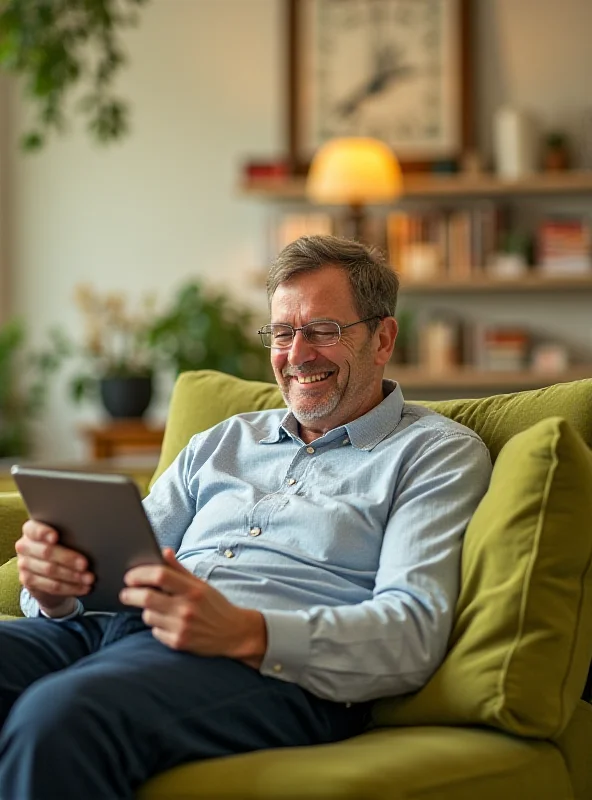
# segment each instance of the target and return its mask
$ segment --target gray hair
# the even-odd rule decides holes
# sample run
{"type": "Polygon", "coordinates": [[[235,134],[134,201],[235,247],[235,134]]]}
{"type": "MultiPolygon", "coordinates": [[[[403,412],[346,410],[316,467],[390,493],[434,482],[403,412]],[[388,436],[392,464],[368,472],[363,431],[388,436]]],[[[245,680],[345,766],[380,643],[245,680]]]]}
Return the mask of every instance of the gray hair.
{"type": "MultiPolygon", "coordinates": [[[[342,269],[348,276],[355,306],[361,318],[376,316],[382,318],[395,315],[399,285],[399,281],[395,272],[387,263],[382,253],[378,248],[364,245],[356,241],[344,239],[328,235],[301,236],[289,244],[282,250],[269,270],[266,283],[269,306],[278,286],[296,275],[316,271],[328,266],[335,266],[342,269]]],[[[378,326],[378,320],[372,320],[367,323],[372,333],[378,326]]]]}

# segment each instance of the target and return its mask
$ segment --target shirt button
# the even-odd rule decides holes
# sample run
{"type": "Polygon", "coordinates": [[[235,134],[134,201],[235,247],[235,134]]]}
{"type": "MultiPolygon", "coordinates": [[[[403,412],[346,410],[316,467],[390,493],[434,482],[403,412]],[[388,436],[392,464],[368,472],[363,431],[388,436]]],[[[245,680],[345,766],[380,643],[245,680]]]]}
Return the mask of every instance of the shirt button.
{"type": "Polygon", "coordinates": [[[249,530],[249,534],[252,536],[257,536],[261,534],[261,528],[257,527],[253,527],[249,530]]]}
{"type": "Polygon", "coordinates": [[[234,552],[230,549],[226,549],[224,552],[224,556],[227,558],[231,558],[235,556],[234,552]]]}
{"type": "Polygon", "coordinates": [[[342,444],[345,445],[349,444],[350,441],[348,437],[347,437],[343,440],[342,444]]]}
{"type": "Polygon", "coordinates": [[[310,446],[306,448],[306,452],[310,454],[314,454],[315,450],[313,447],[310,446]]]}
{"type": "Polygon", "coordinates": [[[278,663],[275,663],[272,668],[273,672],[278,673],[280,673],[281,672],[283,668],[282,664],[278,663]]]}
{"type": "Polygon", "coordinates": [[[347,702],[346,701],[345,706],[347,709],[351,708],[352,704],[351,702],[347,702]]]}
{"type": "Polygon", "coordinates": [[[293,485],[297,482],[296,481],[294,478],[289,478],[287,481],[288,485],[292,486],[293,485]]]}

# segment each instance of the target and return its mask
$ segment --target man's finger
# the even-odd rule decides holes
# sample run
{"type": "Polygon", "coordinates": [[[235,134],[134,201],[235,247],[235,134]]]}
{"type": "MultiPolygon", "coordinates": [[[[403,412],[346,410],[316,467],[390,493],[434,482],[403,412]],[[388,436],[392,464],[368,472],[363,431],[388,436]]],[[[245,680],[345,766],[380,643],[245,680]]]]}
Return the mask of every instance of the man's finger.
{"type": "Polygon", "coordinates": [[[56,563],[75,570],[81,571],[87,568],[87,561],[85,557],[73,550],[57,545],[48,543],[42,540],[36,540],[25,538],[21,538],[16,542],[15,549],[18,554],[56,563]]]}
{"type": "Polygon", "coordinates": [[[58,538],[57,531],[44,523],[30,519],[23,524],[22,531],[25,536],[35,541],[57,542],[58,538]]]}
{"type": "Polygon", "coordinates": [[[125,584],[128,586],[149,586],[156,587],[170,594],[180,594],[187,590],[188,586],[188,580],[191,581],[192,575],[185,570],[181,571],[175,570],[168,565],[142,565],[129,570],[124,577],[125,584]]]}
{"type": "Polygon", "coordinates": [[[172,596],[162,591],[158,591],[147,586],[139,586],[135,587],[127,587],[121,590],[119,594],[119,598],[124,604],[140,608],[150,608],[166,614],[171,612],[171,604],[174,599],[172,596]]]}
{"type": "Polygon", "coordinates": [[[19,579],[23,585],[31,592],[42,592],[50,595],[64,597],[82,595],[88,593],[91,587],[90,585],[78,584],[74,584],[38,575],[25,569],[19,569],[19,579]]]}
{"type": "Polygon", "coordinates": [[[25,570],[29,573],[49,578],[78,586],[79,584],[90,585],[94,582],[94,575],[89,572],[81,573],[55,563],[26,555],[18,555],[18,562],[19,568],[25,570]]]}
{"type": "Polygon", "coordinates": [[[172,548],[167,547],[162,550],[163,556],[168,565],[169,565],[178,571],[184,572],[188,572],[184,566],[178,561],[174,552],[172,548]]]}

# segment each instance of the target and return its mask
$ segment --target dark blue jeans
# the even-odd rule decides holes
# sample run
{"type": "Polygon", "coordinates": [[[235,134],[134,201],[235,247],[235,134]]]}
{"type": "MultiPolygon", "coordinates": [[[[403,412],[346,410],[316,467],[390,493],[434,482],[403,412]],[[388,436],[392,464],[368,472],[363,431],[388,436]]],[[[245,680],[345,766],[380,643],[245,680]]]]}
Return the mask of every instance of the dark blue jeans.
{"type": "Polygon", "coordinates": [[[153,775],[188,761],[269,748],[315,744],[345,739],[365,729],[368,704],[351,705],[321,700],[296,685],[267,676],[233,659],[201,657],[169,649],[154,638],[137,613],[124,613],[113,616],[87,616],[61,623],[39,618],[0,623],[0,800],[112,800],[132,797],[135,789],[153,775]]]}

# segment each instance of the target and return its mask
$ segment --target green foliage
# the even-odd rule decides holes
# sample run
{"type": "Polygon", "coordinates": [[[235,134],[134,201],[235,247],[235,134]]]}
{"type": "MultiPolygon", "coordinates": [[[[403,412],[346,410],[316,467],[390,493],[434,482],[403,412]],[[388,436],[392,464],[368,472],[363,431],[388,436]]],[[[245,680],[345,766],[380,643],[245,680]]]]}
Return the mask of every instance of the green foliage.
{"type": "Polygon", "coordinates": [[[172,366],[178,372],[200,369],[213,369],[250,379],[269,379],[269,355],[253,335],[255,328],[251,313],[236,306],[225,293],[206,292],[199,281],[194,281],[183,286],[178,292],[170,308],[154,321],[149,334],[149,340],[163,361],[172,366]]]}
{"type": "Polygon", "coordinates": [[[3,0],[0,4],[0,67],[25,78],[25,91],[37,107],[35,127],[22,137],[23,149],[34,150],[43,146],[50,131],[63,132],[66,123],[65,102],[74,85],[83,84],[87,88],[77,105],[78,111],[87,117],[87,127],[92,137],[102,143],[121,138],[128,130],[128,105],[110,92],[113,79],[126,60],[116,36],[118,29],[137,22],[136,10],[148,0],[3,0]]]}
{"type": "Polygon", "coordinates": [[[40,414],[44,408],[49,376],[60,366],[64,355],[64,342],[56,331],[49,334],[47,347],[43,350],[35,352],[25,352],[25,334],[23,324],[18,320],[13,320],[0,327],[0,458],[25,454],[29,450],[30,440],[30,422],[40,414]]]}

